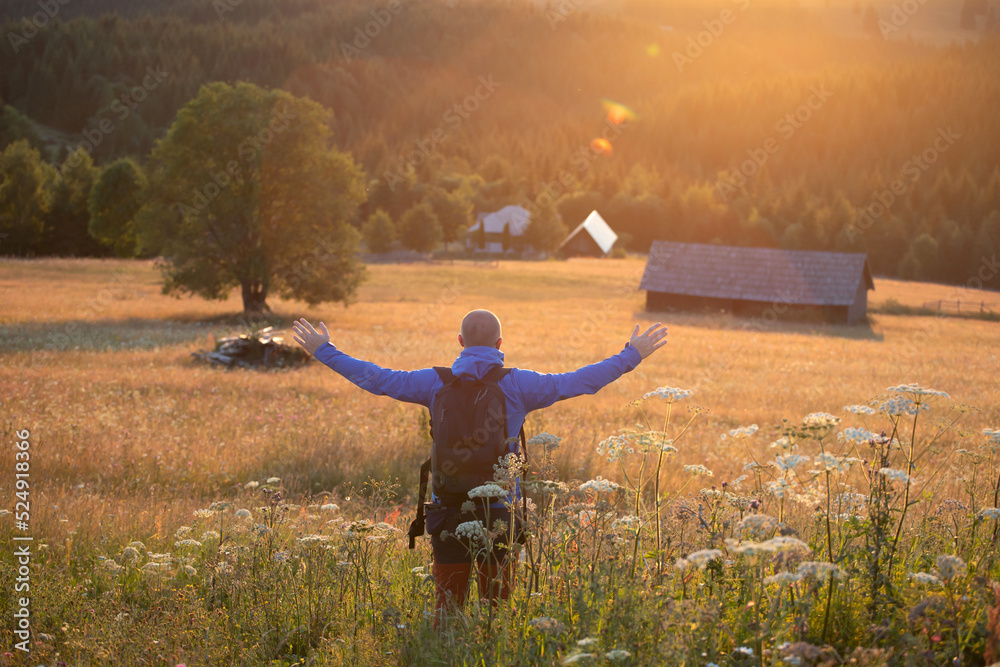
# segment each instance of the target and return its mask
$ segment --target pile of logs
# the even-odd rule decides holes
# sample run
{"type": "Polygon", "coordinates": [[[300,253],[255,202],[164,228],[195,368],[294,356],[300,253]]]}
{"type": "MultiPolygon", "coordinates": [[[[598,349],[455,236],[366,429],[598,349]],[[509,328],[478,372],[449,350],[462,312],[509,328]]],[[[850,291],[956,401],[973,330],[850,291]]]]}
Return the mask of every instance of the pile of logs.
{"type": "Polygon", "coordinates": [[[204,352],[193,352],[191,356],[212,364],[228,367],[257,368],[284,368],[304,364],[312,357],[299,346],[285,344],[282,336],[271,327],[258,330],[255,334],[245,334],[219,339],[215,345],[215,350],[204,352]]]}

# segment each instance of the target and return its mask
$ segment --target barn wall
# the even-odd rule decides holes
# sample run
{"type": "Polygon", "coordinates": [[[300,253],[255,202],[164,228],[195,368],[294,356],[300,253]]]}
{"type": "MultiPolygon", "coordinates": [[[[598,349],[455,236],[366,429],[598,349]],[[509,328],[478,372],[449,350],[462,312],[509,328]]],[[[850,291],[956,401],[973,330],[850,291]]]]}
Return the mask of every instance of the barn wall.
{"type": "Polygon", "coordinates": [[[759,318],[765,325],[779,320],[788,321],[820,321],[832,323],[847,323],[850,309],[846,306],[825,306],[777,304],[770,302],[748,301],[709,297],[702,297],[647,291],[647,311],[664,311],[671,310],[701,312],[716,312],[725,311],[742,317],[759,318]]]}
{"type": "Polygon", "coordinates": [[[860,279],[858,290],[854,301],[848,309],[847,320],[847,324],[854,324],[863,321],[867,315],[867,293],[868,291],[865,279],[860,279]]]}

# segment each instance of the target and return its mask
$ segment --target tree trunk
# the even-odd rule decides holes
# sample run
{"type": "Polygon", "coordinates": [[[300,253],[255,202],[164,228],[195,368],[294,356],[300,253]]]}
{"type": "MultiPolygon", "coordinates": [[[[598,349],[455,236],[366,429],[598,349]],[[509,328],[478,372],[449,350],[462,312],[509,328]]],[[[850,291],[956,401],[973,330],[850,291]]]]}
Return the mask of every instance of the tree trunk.
{"type": "Polygon", "coordinates": [[[249,280],[245,280],[241,282],[244,311],[244,315],[253,314],[259,314],[271,310],[266,303],[267,292],[268,290],[267,285],[259,281],[249,280]]]}

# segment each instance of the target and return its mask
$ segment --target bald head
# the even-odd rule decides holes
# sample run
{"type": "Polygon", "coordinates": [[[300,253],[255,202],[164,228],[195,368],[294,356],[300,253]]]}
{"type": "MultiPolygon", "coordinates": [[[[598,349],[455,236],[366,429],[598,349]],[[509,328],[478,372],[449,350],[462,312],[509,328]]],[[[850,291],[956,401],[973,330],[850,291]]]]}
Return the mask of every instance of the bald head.
{"type": "Polygon", "coordinates": [[[498,347],[501,339],[501,324],[495,314],[487,310],[473,310],[466,315],[462,322],[459,342],[464,347],[484,346],[493,347],[498,347]]]}

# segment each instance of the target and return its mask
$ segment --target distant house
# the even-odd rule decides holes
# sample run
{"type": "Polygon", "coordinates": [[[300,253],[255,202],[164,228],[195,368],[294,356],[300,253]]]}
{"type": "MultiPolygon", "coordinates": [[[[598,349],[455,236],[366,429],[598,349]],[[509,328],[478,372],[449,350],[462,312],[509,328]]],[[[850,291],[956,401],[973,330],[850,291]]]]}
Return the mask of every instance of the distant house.
{"type": "Polygon", "coordinates": [[[771,320],[796,311],[819,311],[830,321],[852,324],[864,320],[867,310],[867,291],[875,289],[866,254],[783,250],[656,241],[652,245],[640,288],[647,291],[647,310],[725,310],[739,314],[762,315],[771,320]]]}
{"type": "Polygon", "coordinates": [[[579,256],[606,257],[619,237],[595,209],[589,214],[587,218],[571,232],[559,247],[557,251],[566,256],[579,256]]]}
{"type": "Polygon", "coordinates": [[[524,247],[523,236],[528,224],[530,213],[521,206],[508,205],[498,211],[490,213],[482,213],[477,216],[477,222],[467,230],[465,237],[466,248],[475,253],[502,254],[503,250],[504,228],[508,227],[510,239],[510,247],[520,250],[524,247]]]}

